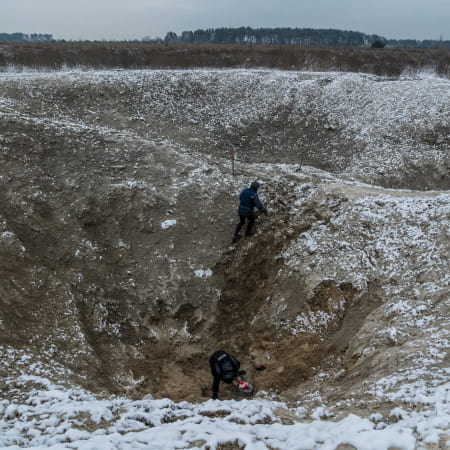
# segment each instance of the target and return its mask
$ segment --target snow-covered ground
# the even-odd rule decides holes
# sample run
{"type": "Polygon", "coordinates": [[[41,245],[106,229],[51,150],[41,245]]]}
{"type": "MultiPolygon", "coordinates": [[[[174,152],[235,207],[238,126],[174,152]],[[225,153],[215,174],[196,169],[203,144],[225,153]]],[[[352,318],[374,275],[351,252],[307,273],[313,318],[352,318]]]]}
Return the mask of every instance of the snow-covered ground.
{"type": "MultiPolygon", "coordinates": [[[[70,374],[64,366],[36,361],[35,355],[5,347],[1,348],[2,367],[9,374],[2,382],[3,398],[0,403],[0,448],[146,449],[215,448],[230,442],[235,448],[258,449],[333,449],[344,443],[358,449],[386,449],[445,448],[450,438],[447,434],[450,427],[450,366],[446,366],[448,343],[448,309],[450,301],[448,289],[448,262],[441,257],[448,245],[449,197],[444,193],[415,193],[411,191],[390,191],[347,182],[335,183],[339,179],[323,174],[321,189],[314,188],[313,183],[293,184],[298,195],[297,206],[300,213],[303,203],[331,214],[311,229],[300,233],[279,257],[285,260],[286,274],[301,264],[314,286],[314,274],[341,282],[351,282],[363,290],[368,279],[381,278],[390,281],[382,285],[383,295],[391,299],[379,308],[380,318],[366,326],[385,323],[385,327],[371,329],[358,341],[362,346],[353,350],[362,361],[379,351],[379,367],[389,360],[397,360],[398,367],[390,367],[390,373],[383,377],[368,377],[363,391],[343,393],[342,400],[332,404],[313,392],[314,402],[301,398],[288,404],[270,399],[271,395],[260,392],[259,398],[248,401],[206,401],[202,403],[174,402],[168,399],[155,400],[149,395],[140,400],[94,394],[63,380],[70,374]],[[358,413],[340,413],[342,407],[359,405],[358,413]],[[338,197],[343,194],[347,197],[343,202],[338,197]],[[419,265],[415,271],[411,259],[419,265]]],[[[296,317],[288,326],[294,335],[304,331],[303,327],[310,326],[318,333],[334,317],[312,317],[296,317]]],[[[287,166],[273,167],[269,170],[282,178],[287,176],[305,177],[287,166]]],[[[318,385],[327,383],[328,375],[320,372],[315,378],[318,385]]],[[[197,269],[196,276],[205,277],[209,270],[197,269]]],[[[311,174],[317,178],[321,174],[312,170],[311,174]]],[[[294,212],[292,225],[299,214],[294,212]]]]}
{"type": "MultiPolygon", "coordinates": [[[[210,400],[197,404],[184,402],[176,403],[168,399],[155,400],[150,396],[134,401],[125,397],[101,397],[74,386],[53,383],[46,375],[65,370],[60,367],[47,367],[40,363],[29,364],[30,356],[1,346],[1,357],[4,365],[13,364],[18,376],[2,380],[2,392],[8,391],[8,399],[0,399],[0,449],[33,448],[100,450],[127,449],[172,449],[193,448],[197,449],[220,448],[220,444],[233,443],[235,448],[258,449],[335,449],[343,443],[362,450],[434,448],[426,445],[441,443],[443,448],[450,444],[450,437],[445,434],[450,425],[450,382],[434,386],[418,380],[410,383],[408,388],[392,397],[393,405],[384,415],[367,410],[363,417],[353,414],[337,420],[326,404],[322,404],[306,415],[301,399],[296,405],[265,399],[217,401],[210,400]],[[408,412],[393,403],[403,401],[416,405],[416,411],[408,412]]],[[[385,379],[376,386],[377,395],[383,395],[382,384],[396,381],[385,379]]]]}
{"type": "Polygon", "coordinates": [[[132,129],[148,138],[180,145],[191,150],[228,157],[230,149],[236,151],[239,158],[254,162],[289,162],[296,158],[299,162],[389,187],[440,188],[448,183],[450,136],[450,80],[426,72],[393,78],[351,73],[322,73],[269,70],[204,70],[87,71],[18,74],[0,73],[0,80],[12,90],[11,98],[0,99],[0,115],[15,113],[32,121],[43,121],[49,126],[90,129],[105,133],[112,128],[132,129]],[[82,96],[83,102],[76,101],[82,96]]]}
{"type": "MultiPolygon", "coordinates": [[[[214,195],[226,205],[233,205],[240,186],[257,177],[262,181],[261,196],[271,212],[254,240],[271,231],[274,241],[283,242],[281,249],[268,243],[265,249],[278,265],[262,306],[253,315],[293,338],[312,332],[322,338],[350,324],[340,373],[315,372],[306,394],[284,404],[274,392],[259,392],[257,399],[236,401],[175,402],[150,395],[135,401],[131,376],[130,395],[114,396],[86,391],[73,381],[79,374],[51,359],[61,348],[42,356],[25,347],[1,346],[0,448],[109,449],[243,448],[250,449],[386,449],[444,448],[450,446],[450,393],[448,353],[450,337],[449,192],[386,189],[366,184],[389,178],[387,185],[408,185],[415,174],[421,172],[425,189],[448,177],[450,101],[450,81],[432,76],[409,76],[393,79],[357,74],[198,70],[194,71],[115,71],[38,74],[0,74],[0,120],[14,125],[0,134],[0,156],[12,167],[23,141],[39,141],[43,135],[27,136],[31,129],[50,134],[56,143],[47,159],[56,163],[41,176],[41,159],[41,147],[36,145],[37,164],[25,150],[24,173],[0,173],[4,189],[14,186],[24,191],[9,194],[14,208],[0,213],[0,256],[11,265],[2,272],[1,306],[7,308],[29,285],[45,289],[46,282],[54,280],[52,295],[63,295],[68,306],[58,301],[60,310],[48,308],[61,328],[38,347],[71,340],[74,347],[92,347],[83,334],[86,324],[95,324],[102,333],[109,330],[119,344],[123,323],[107,310],[115,299],[107,287],[89,281],[82,289],[83,302],[96,302],[82,326],[78,324],[80,313],[70,295],[88,273],[100,277],[110,266],[97,263],[110,254],[123,290],[140,308],[154,293],[144,280],[168,297],[160,297],[176,310],[176,294],[184,283],[203,307],[212,308],[220,292],[214,284],[216,268],[228,246],[230,229],[217,234],[217,223],[231,226],[230,211],[218,211],[219,219],[211,217],[217,200],[207,204],[205,195],[214,195]],[[94,209],[120,199],[124,211],[109,210],[111,236],[74,234],[75,248],[71,247],[65,227],[60,231],[77,273],[63,283],[61,273],[46,260],[22,284],[7,280],[10,268],[19,272],[25,264],[35,264],[30,255],[31,240],[24,246],[12,211],[20,210],[36,229],[48,227],[45,202],[60,213],[60,224],[74,223],[91,231],[103,216],[94,209]],[[268,162],[247,164],[237,160],[237,177],[231,176],[223,142],[239,136],[249,148],[275,144],[268,162]],[[333,174],[299,164],[289,145],[307,146],[316,135],[335,164],[333,174]],[[267,145],[261,132],[273,122],[303,131],[291,141],[274,129],[267,145]],[[26,184],[19,176],[54,179],[60,183],[46,193],[26,184]],[[86,179],[59,163],[72,156],[81,160],[86,179]],[[81,181],[96,180],[85,204],[79,190],[69,191],[81,181]],[[342,376],[348,379],[334,402],[327,400],[342,376]],[[67,188],[72,215],[62,213],[62,194],[67,188]],[[296,309],[303,294],[308,301],[317,298],[325,303],[296,309]],[[191,221],[200,221],[203,213],[207,216],[196,235],[191,221]],[[286,149],[291,163],[274,164],[286,149]],[[59,146],[70,145],[76,150],[59,156],[59,146]],[[147,264],[140,280],[136,261],[147,264]],[[318,287],[325,287],[326,298],[316,296],[318,287]],[[186,191],[196,199],[187,205],[186,191]],[[138,215],[140,223],[124,220],[138,215]],[[134,249],[146,243],[142,255],[134,249]],[[66,334],[70,322],[74,332],[66,334]]],[[[161,321],[149,326],[160,337],[166,325],[161,321]]],[[[10,338],[7,313],[0,322],[0,328],[10,338]]],[[[196,342],[184,318],[184,338],[196,342]]],[[[240,255],[252,250],[252,240],[240,246],[240,255]]],[[[172,322],[166,332],[181,339],[172,322]]],[[[137,313],[129,320],[137,330],[137,313]]],[[[66,353],[68,363],[76,353],[66,353]]]]}

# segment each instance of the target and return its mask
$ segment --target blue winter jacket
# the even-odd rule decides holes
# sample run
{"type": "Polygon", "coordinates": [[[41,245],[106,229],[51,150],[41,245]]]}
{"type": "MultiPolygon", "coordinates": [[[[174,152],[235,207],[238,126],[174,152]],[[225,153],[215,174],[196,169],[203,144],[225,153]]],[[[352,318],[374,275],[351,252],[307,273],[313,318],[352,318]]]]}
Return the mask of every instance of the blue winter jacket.
{"type": "Polygon", "coordinates": [[[262,212],[266,211],[264,207],[260,200],[256,191],[250,188],[246,188],[241,192],[240,197],[240,204],[238,210],[238,214],[241,216],[251,216],[255,207],[262,212]]]}

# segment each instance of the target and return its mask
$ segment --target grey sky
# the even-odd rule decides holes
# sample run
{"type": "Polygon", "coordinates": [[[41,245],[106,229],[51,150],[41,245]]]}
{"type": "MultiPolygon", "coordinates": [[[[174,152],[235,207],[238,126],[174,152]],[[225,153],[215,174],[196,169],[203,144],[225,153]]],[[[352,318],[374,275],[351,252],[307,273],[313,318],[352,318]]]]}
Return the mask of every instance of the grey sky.
{"type": "Polygon", "coordinates": [[[248,26],[255,27],[285,27],[334,28],[382,35],[389,38],[437,39],[441,37],[450,41],[450,0],[238,0],[0,0],[0,32],[49,33],[58,38],[73,39],[140,39],[145,36],[162,37],[169,31],[178,32],[203,28],[248,26]]]}

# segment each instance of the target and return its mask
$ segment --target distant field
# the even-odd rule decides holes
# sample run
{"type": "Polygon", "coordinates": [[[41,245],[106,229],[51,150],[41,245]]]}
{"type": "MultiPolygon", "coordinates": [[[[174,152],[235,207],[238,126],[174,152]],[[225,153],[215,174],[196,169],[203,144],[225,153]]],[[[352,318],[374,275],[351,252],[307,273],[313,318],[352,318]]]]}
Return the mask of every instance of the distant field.
{"type": "Polygon", "coordinates": [[[79,67],[100,69],[109,68],[137,69],[144,68],[167,69],[203,67],[226,68],[271,68],[293,70],[361,72],[380,75],[397,76],[406,71],[430,70],[442,76],[450,77],[450,50],[445,48],[429,49],[384,49],[340,48],[320,48],[293,46],[288,47],[212,45],[176,45],[129,43],[0,43],[0,68],[20,70],[25,68],[42,69],[55,69],[79,67]]]}

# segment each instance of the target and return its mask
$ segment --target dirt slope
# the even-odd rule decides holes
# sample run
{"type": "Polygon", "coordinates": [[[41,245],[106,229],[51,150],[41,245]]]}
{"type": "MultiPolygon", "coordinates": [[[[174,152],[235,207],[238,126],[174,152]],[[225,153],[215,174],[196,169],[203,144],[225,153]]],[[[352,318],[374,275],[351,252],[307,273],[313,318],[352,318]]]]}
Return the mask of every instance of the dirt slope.
{"type": "Polygon", "coordinates": [[[357,391],[369,398],[367,385],[402,370],[413,372],[422,366],[441,377],[446,361],[448,302],[448,193],[436,191],[424,192],[391,190],[363,184],[355,179],[373,183],[387,177],[386,185],[409,187],[448,188],[448,96],[441,95],[435,108],[416,121],[413,135],[408,124],[416,105],[400,93],[417,91],[430,106],[449,84],[441,79],[389,81],[370,77],[249,72],[201,72],[116,72],[2,76],[0,83],[0,334],[2,345],[29,351],[36,360],[58,361],[67,368],[66,376],[93,389],[139,396],[149,393],[174,399],[202,400],[201,388],[210,386],[207,356],[221,346],[237,354],[260,391],[295,399],[320,389],[323,395],[350,397],[357,391]],[[255,236],[231,246],[238,191],[255,178],[262,180],[261,196],[271,214],[258,220],[255,236]],[[243,153],[233,177],[226,156],[230,141],[243,153]],[[396,100],[407,106],[405,116],[397,117],[396,100]],[[300,164],[306,162],[335,171],[335,175],[300,164]],[[298,153],[292,138],[311,150],[298,153]],[[259,362],[268,366],[261,374],[251,369],[259,362]],[[348,112],[338,101],[346,98],[348,112]],[[407,142],[397,140],[396,136],[409,136],[407,142]]]}

